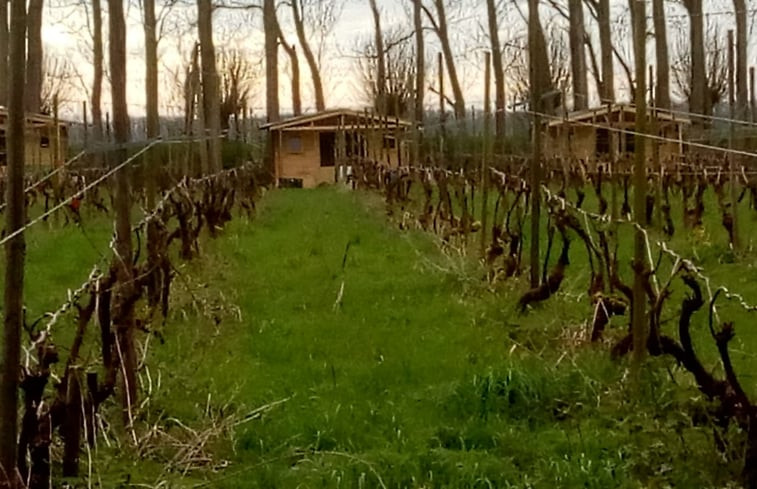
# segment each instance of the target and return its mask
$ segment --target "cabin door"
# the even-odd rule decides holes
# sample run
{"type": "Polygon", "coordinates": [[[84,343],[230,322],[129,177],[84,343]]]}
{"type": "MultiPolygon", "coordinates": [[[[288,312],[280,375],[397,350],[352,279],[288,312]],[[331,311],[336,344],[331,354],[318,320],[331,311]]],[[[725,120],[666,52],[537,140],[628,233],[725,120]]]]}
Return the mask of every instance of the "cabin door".
{"type": "Polygon", "coordinates": [[[335,142],[336,140],[334,132],[324,132],[319,134],[320,142],[320,167],[331,167],[335,166],[335,142]]]}

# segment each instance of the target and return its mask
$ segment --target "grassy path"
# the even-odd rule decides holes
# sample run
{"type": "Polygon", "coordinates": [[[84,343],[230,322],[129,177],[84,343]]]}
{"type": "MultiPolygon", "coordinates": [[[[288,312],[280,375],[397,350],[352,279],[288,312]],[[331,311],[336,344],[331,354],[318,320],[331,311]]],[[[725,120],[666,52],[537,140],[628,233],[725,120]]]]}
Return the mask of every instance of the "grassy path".
{"type": "MultiPolygon", "coordinates": [[[[228,460],[231,466],[217,472],[198,471],[174,480],[170,487],[350,488],[491,487],[703,487],[725,472],[712,467],[711,432],[688,425],[688,416],[675,414],[682,395],[663,370],[644,385],[643,401],[629,401],[623,367],[611,362],[605,348],[582,347],[565,334],[586,318],[574,297],[555,298],[530,316],[516,317],[507,290],[488,291],[466,261],[443,256],[427,235],[397,232],[382,216],[382,204],[375,196],[331,189],[276,191],[266,196],[253,223],[237,220],[225,230],[223,238],[206,243],[202,259],[185,267],[176,285],[193,291],[194,315],[188,306],[165,327],[166,344],[151,346],[151,377],[161,379],[143,414],[146,425],[178,419],[190,426],[206,426],[210,418],[249,412],[257,407],[282,401],[259,418],[236,427],[230,439],[221,436],[211,447],[215,461],[228,460]]],[[[136,458],[102,450],[99,462],[110,482],[153,484],[166,474],[160,456],[136,458]]]]}

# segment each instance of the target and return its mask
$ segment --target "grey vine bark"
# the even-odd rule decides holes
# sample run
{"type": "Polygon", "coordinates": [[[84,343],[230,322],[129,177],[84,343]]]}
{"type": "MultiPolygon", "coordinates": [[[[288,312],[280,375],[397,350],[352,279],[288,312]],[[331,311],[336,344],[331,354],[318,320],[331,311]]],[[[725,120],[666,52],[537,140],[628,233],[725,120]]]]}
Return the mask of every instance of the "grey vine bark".
{"type": "Polygon", "coordinates": [[[298,39],[310,71],[314,92],[316,110],[320,111],[325,110],[325,101],[324,94],[320,72],[320,68],[308,41],[305,29],[303,17],[301,0],[292,0],[291,3],[292,14],[298,39]]]}
{"type": "Polygon", "coordinates": [[[747,66],[748,61],[747,56],[748,39],[747,16],[746,0],[733,0],[734,10],[736,22],[736,117],[745,121],[748,117],[749,111],[749,102],[747,66]]]}
{"type": "Polygon", "coordinates": [[[263,0],[263,7],[264,40],[266,84],[266,114],[267,122],[273,122],[278,121],[280,116],[278,86],[278,50],[277,46],[278,32],[278,24],[276,17],[275,0],[263,0]]]}
{"type": "Polygon", "coordinates": [[[418,130],[418,127],[422,127],[424,120],[425,68],[425,48],[422,17],[422,0],[413,0],[413,17],[414,27],[416,64],[415,71],[414,102],[414,120],[415,124],[413,128],[414,138],[414,163],[419,164],[423,161],[423,152],[422,131],[418,130]]]}
{"type": "Polygon", "coordinates": [[[386,85],[386,54],[384,48],[384,44],[383,33],[381,27],[380,13],[375,0],[369,0],[374,26],[374,41],[376,52],[377,75],[376,78],[376,95],[375,106],[380,114],[387,114],[386,85]]]}
{"type": "Polygon", "coordinates": [[[466,108],[464,96],[461,87],[451,46],[446,12],[444,4],[444,0],[432,0],[436,11],[436,18],[432,15],[430,11],[424,7],[424,10],[439,40],[454,100],[454,111],[456,119],[462,122],[465,118],[466,108]]]}
{"type": "Polygon", "coordinates": [[[653,20],[655,36],[656,78],[655,103],[656,107],[667,110],[671,109],[670,88],[670,68],[667,35],[667,29],[664,0],[652,0],[653,8],[653,20]]]}
{"type": "Polygon", "coordinates": [[[486,0],[488,25],[490,43],[490,47],[492,55],[492,68],[494,77],[495,89],[495,145],[498,152],[502,147],[505,136],[506,110],[505,103],[505,75],[502,60],[502,48],[499,37],[499,25],[495,0],[486,0]]]}
{"type": "Polygon", "coordinates": [[[102,21],[102,9],[100,0],[92,0],[93,50],[93,78],[91,100],[91,108],[94,138],[95,142],[100,142],[103,137],[102,96],[103,71],[103,44],[102,21]]]}
{"type": "Polygon", "coordinates": [[[584,46],[586,37],[583,7],[583,0],[568,0],[569,22],[569,43],[571,54],[571,66],[573,90],[573,110],[582,110],[588,108],[588,89],[586,55],[584,46]]]}
{"type": "Polygon", "coordinates": [[[220,135],[221,131],[220,112],[220,92],[213,37],[212,16],[214,11],[210,0],[198,0],[198,32],[200,44],[200,53],[202,69],[202,85],[205,121],[209,139],[209,157],[208,162],[211,173],[219,172],[222,166],[221,155],[221,144],[220,135]]]}
{"type": "Polygon", "coordinates": [[[7,93],[8,51],[9,37],[8,14],[8,0],[0,0],[0,105],[6,106],[7,102],[7,93]]]}
{"type": "Polygon", "coordinates": [[[281,45],[289,57],[291,72],[291,90],[293,113],[296,116],[302,114],[302,106],[300,84],[300,72],[299,61],[295,46],[294,44],[289,44],[286,39],[277,18],[274,15],[276,34],[281,45]]]}
{"type": "MultiPolygon", "coordinates": [[[[690,112],[697,114],[710,115],[710,104],[706,95],[706,85],[707,87],[704,29],[704,19],[702,3],[703,0],[683,0],[684,6],[688,12],[690,24],[690,39],[691,61],[689,108],[690,112]]],[[[700,127],[703,125],[701,121],[694,120],[695,125],[700,127]]]]}
{"type": "Polygon", "coordinates": [[[43,49],[41,32],[42,28],[43,6],[43,0],[29,0],[27,18],[27,46],[28,50],[26,62],[26,78],[25,101],[25,108],[27,112],[38,113],[41,107],[41,98],[43,69],[42,65],[43,57],[43,49]]]}
{"type": "MultiPolygon", "coordinates": [[[[129,304],[134,288],[132,263],[131,218],[131,201],[128,168],[123,168],[115,174],[115,211],[116,229],[114,266],[116,270],[117,285],[114,291],[113,314],[116,341],[122,380],[122,385],[120,390],[124,425],[130,426],[132,421],[132,408],[137,403],[137,389],[136,372],[137,362],[134,336],[135,330],[133,307],[129,304]]],[[[109,51],[114,140],[119,146],[113,151],[117,164],[126,160],[128,154],[125,145],[130,139],[130,126],[126,96],[126,29],[124,15],[123,0],[108,0],[109,16],[109,51]]]]}
{"type": "MultiPolygon", "coordinates": [[[[20,233],[5,244],[5,256],[4,321],[0,346],[0,418],[0,489],[13,489],[22,487],[17,478],[18,397],[20,370],[20,335],[23,324],[23,306],[25,241],[24,234],[20,233]]],[[[25,74],[23,69],[9,71],[8,80],[7,171],[6,200],[7,204],[5,230],[11,233],[23,227],[25,223],[24,170],[25,160],[24,133],[25,119],[24,110],[25,74]]],[[[9,44],[9,65],[14,66],[25,66],[25,55],[26,13],[24,0],[11,0],[9,44]]]]}

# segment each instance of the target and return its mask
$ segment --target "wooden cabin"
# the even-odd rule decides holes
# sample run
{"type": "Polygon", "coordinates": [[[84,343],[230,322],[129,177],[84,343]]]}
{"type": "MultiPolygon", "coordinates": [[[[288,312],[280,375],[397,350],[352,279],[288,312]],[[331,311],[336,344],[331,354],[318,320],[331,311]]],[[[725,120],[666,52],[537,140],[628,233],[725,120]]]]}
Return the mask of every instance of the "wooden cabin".
{"type": "MultiPolygon", "coordinates": [[[[60,121],[55,121],[53,117],[41,114],[26,114],[25,151],[26,166],[31,170],[38,169],[47,169],[62,164],[66,157],[68,149],[68,132],[67,125],[60,121]]],[[[7,108],[0,106],[0,166],[6,166],[6,134],[8,114],[7,108]]]]}
{"type": "Polygon", "coordinates": [[[260,127],[270,132],[275,168],[275,177],[279,185],[298,186],[310,188],[326,183],[336,183],[340,174],[340,166],[348,164],[355,159],[368,159],[385,163],[389,167],[395,167],[408,162],[409,156],[408,132],[411,126],[409,122],[397,118],[385,117],[348,109],[335,109],[294,117],[260,127]]]}
{"type": "MultiPolygon", "coordinates": [[[[636,108],[630,105],[614,104],[591,109],[573,112],[559,119],[556,118],[545,123],[543,143],[545,157],[570,156],[589,161],[608,157],[614,148],[615,154],[633,153],[635,141],[634,135],[636,116],[636,108]],[[632,132],[620,132],[619,130],[632,132]]],[[[692,121],[667,111],[648,109],[648,125],[647,132],[651,132],[656,125],[655,133],[669,141],[659,141],[660,156],[663,161],[673,156],[682,155],[686,148],[682,142],[692,121]]]]}

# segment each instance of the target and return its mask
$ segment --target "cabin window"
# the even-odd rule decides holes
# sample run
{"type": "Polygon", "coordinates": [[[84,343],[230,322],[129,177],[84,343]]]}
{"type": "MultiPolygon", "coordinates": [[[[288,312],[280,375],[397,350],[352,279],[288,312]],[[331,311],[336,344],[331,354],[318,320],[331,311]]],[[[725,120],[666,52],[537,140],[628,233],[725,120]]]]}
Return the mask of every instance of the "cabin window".
{"type": "Polygon", "coordinates": [[[40,147],[43,148],[49,148],[50,146],[50,140],[48,136],[44,136],[44,135],[40,137],[40,147]]]}
{"type": "Polygon", "coordinates": [[[634,153],[635,151],[635,134],[631,133],[626,133],[625,136],[625,151],[628,153],[634,153]]]}
{"type": "Polygon", "coordinates": [[[319,135],[320,143],[320,167],[331,167],[335,166],[335,133],[329,133],[322,133],[319,135]]]}
{"type": "Polygon", "coordinates": [[[303,151],[302,138],[299,136],[288,136],[286,142],[287,153],[302,153],[303,151]]]}
{"type": "Polygon", "coordinates": [[[596,130],[596,153],[602,155],[609,154],[610,150],[610,135],[608,130],[600,128],[596,130]]]}
{"type": "Polygon", "coordinates": [[[389,136],[385,136],[383,139],[383,145],[384,149],[395,149],[396,147],[396,139],[393,137],[389,136]]]}

